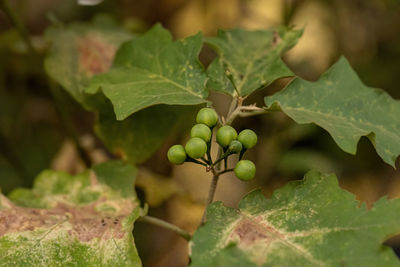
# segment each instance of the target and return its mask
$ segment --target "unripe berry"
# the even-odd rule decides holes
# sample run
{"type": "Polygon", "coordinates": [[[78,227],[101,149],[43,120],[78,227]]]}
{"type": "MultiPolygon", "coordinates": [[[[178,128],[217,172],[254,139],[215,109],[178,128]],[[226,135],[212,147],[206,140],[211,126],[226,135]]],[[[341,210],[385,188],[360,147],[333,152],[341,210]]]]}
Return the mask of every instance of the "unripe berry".
{"type": "Polygon", "coordinates": [[[228,149],[230,153],[237,153],[241,151],[242,149],[242,143],[236,140],[233,140],[229,145],[228,149]]]}
{"type": "Polygon", "coordinates": [[[211,137],[211,131],[209,127],[207,125],[203,124],[197,124],[192,127],[190,134],[192,138],[195,137],[201,138],[202,139],[206,142],[210,141],[211,137]]]}
{"type": "Polygon", "coordinates": [[[216,136],[217,143],[221,145],[223,147],[227,147],[231,142],[237,138],[237,133],[235,129],[230,126],[226,125],[218,129],[216,136]]]}
{"type": "Polygon", "coordinates": [[[210,108],[202,108],[198,113],[196,118],[196,122],[204,124],[211,128],[212,127],[213,127],[217,124],[218,120],[218,116],[214,109],[210,108]]]}
{"type": "Polygon", "coordinates": [[[241,142],[246,149],[249,149],[255,146],[257,142],[257,136],[254,131],[253,131],[249,129],[246,129],[242,131],[239,133],[237,140],[241,142]]]}
{"type": "Polygon", "coordinates": [[[185,148],[186,153],[192,158],[195,159],[203,157],[207,151],[207,146],[206,142],[203,139],[196,137],[190,139],[188,139],[190,140],[186,143],[185,148]]]}
{"type": "Polygon", "coordinates": [[[168,160],[172,163],[175,164],[179,164],[177,165],[184,163],[184,162],[186,159],[186,153],[184,147],[181,145],[175,145],[171,147],[170,148],[167,153],[168,160]]]}
{"type": "Polygon", "coordinates": [[[239,178],[241,180],[246,181],[250,180],[254,178],[256,172],[256,168],[253,162],[249,160],[240,160],[236,165],[234,169],[234,172],[238,179],[239,178]]]}

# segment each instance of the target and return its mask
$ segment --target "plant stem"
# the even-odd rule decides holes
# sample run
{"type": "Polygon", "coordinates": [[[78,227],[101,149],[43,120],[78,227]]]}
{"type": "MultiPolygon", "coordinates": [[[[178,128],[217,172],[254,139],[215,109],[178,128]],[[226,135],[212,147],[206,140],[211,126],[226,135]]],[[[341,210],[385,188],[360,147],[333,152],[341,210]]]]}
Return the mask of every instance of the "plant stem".
{"type": "Polygon", "coordinates": [[[218,173],[218,175],[221,175],[225,173],[234,171],[234,169],[232,168],[228,169],[226,169],[218,173]]]}
{"type": "Polygon", "coordinates": [[[186,160],[186,162],[190,162],[202,165],[206,167],[208,167],[208,166],[207,164],[195,159],[191,158],[188,157],[186,160]]]}
{"type": "Polygon", "coordinates": [[[207,208],[213,201],[219,178],[219,174],[214,174],[210,185],[207,201],[206,203],[206,207],[202,216],[201,222],[200,225],[202,225],[205,223],[206,219],[206,212],[207,208]]]}
{"type": "Polygon", "coordinates": [[[174,232],[185,239],[185,240],[190,241],[191,239],[191,234],[175,225],[155,217],[145,215],[145,216],[140,217],[138,220],[139,221],[155,225],[160,227],[171,231],[174,232]]]}
{"type": "Polygon", "coordinates": [[[211,134],[210,139],[207,143],[207,150],[206,154],[207,154],[208,163],[211,165],[213,164],[211,154],[211,144],[213,140],[212,141],[213,137],[213,128],[215,127],[212,127],[211,130],[211,134]]]}

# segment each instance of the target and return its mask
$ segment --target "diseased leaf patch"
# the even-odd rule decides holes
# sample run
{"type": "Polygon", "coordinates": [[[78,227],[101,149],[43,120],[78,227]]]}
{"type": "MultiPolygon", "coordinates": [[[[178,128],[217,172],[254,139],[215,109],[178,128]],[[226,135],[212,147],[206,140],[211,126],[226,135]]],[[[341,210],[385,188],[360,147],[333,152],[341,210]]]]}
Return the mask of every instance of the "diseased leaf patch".
{"type": "Polygon", "coordinates": [[[111,101],[118,120],[122,120],[134,113],[147,107],[159,104],[178,105],[194,105],[205,103],[208,93],[205,88],[206,74],[198,59],[198,54],[202,45],[202,38],[201,33],[178,41],[173,41],[170,33],[158,24],[142,36],[123,44],[117,53],[111,70],[104,74],[95,76],[86,90],[89,93],[95,93],[100,89],[111,101]]]}
{"type": "Polygon", "coordinates": [[[68,264],[78,266],[140,266],[140,261],[133,242],[132,230],[134,221],[140,216],[140,208],[133,189],[133,183],[136,173],[136,169],[117,161],[112,161],[95,166],[94,171],[75,176],[53,171],[44,171],[37,180],[32,190],[19,189],[11,193],[10,197],[15,203],[2,196],[0,200],[0,252],[1,264],[19,266],[23,265],[36,266],[64,266],[68,264]]]}
{"type": "Polygon", "coordinates": [[[241,29],[225,30],[220,30],[217,37],[212,38],[208,38],[206,42],[214,48],[219,55],[206,70],[210,78],[206,86],[211,90],[221,91],[230,95],[247,96],[257,89],[267,86],[275,80],[282,77],[294,75],[292,72],[281,59],[282,55],[296,44],[303,31],[281,28],[274,30],[262,30],[250,31],[241,29]]]}
{"type": "Polygon", "coordinates": [[[339,188],[336,177],[332,175],[325,175],[315,172],[309,172],[302,181],[291,182],[282,188],[277,190],[270,199],[266,199],[259,190],[250,193],[240,202],[238,210],[223,206],[221,202],[213,203],[207,210],[207,223],[196,231],[191,244],[191,252],[192,266],[226,266],[231,263],[241,266],[393,266],[398,266],[399,262],[391,248],[382,245],[385,239],[400,233],[400,199],[387,200],[383,198],[376,202],[371,210],[367,210],[365,204],[360,204],[352,194],[339,188]]]}
{"type": "Polygon", "coordinates": [[[114,55],[116,51],[117,47],[106,42],[104,42],[100,36],[89,33],[88,35],[83,37],[77,38],[76,43],[78,53],[79,67],[79,72],[86,73],[87,77],[92,77],[93,75],[102,73],[107,71],[110,67],[112,63],[114,55]]]}
{"type": "Polygon", "coordinates": [[[400,155],[400,101],[395,100],[382,90],[365,86],[355,73],[346,59],[343,57],[315,82],[311,82],[296,78],[283,90],[270,97],[265,97],[265,104],[269,107],[273,105],[279,105],[284,113],[299,123],[315,123],[329,132],[337,144],[345,151],[352,154],[356,153],[358,140],[364,135],[370,139],[381,158],[387,163],[395,167],[396,158],[400,155]]]}
{"type": "Polygon", "coordinates": [[[74,23],[67,26],[54,26],[47,29],[45,36],[51,43],[51,49],[45,60],[45,68],[47,73],[81,104],[85,107],[91,109],[96,109],[101,102],[105,101],[100,96],[96,98],[84,92],[84,88],[88,85],[90,80],[93,75],[105,72],[110,68],[116,51],[120,44],[133,36],[121,28],[114,26],[109,26],[97,25],[93,23],[74,23]]]}

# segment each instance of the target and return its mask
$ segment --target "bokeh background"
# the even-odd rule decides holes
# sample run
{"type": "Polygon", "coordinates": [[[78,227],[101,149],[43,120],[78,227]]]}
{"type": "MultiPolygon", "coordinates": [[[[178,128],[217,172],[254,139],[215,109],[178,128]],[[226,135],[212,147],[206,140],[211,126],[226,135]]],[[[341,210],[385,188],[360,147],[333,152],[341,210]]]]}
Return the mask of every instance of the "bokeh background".
{"type": "MultiPolygon", "coordinates": [[[[160,22],[173,33],[174,37],[181,38],[201,31],[207,36],[215,35],[218,28],[240,27],[250,29],[266,28],[282,25],[292,25],[305,31],[296,47],[288,52],[284,59],[296,74],[308,80],[315,80],[343,54],[347,57],[362,80],[369,86],[383,89],[396,99],[400,98],[399,78],[400,74],[400,0],[158,0],[107,0],[96,6],[82,6],[71,0],[15,0],[10,3],[26,25],[36,48],[44,53],[47,45],[41,36],[48,25],[55,22],[89,21],[96,15],[105,20],[113,20],[134,33],[144,32],[156,22],[160,22]]],[[[108,152],[93,132],[94,114],[84,110],[65,92],[56,88],[50,88],[41,66],[29,64],[26,47],[4,13],[0,13],[0,188],[4,194],[17,187],[30,187],[35,176],[43,169],[50,168],[76,173],[85,169],[88,165],[116,157],[108,152]]],[[[266,197],[290,180],[299,179],[310,169],[336,173],[343,188],[355,194],[359,200],[370,206],[380,197],[387,195],[391,198],[400,196],[400,173],[381,161],[368,139],[362,138],[359,144],[357,155],[350,155],[340,150],[327,132],[313,125],[297,125],[282,113],[236,120],[235,125],[236,129],[251,128],[259,134],[259,145],[245,155],[256,163],[257,169],[256,179],[248,183],[240,182],[231,175],[225,175],[220,180],[216,198],[234,207],[245,193],[254,188],[261,187],[266,197]]],[[[136,187],[139,197],[150,204],[150,214],[172,222],[189,231],[194,231],[200,221],[211,177],[199,167],[188,164],[176,167],[170,165],[166,159],[166,152],[171,144],[185,142],[190,127],[186,131],[172,134],[150,160],[141,165],[136,187]]],[[[187,242],[170,232],[152,226],[136,223],[134,232],[139,252],[146,266],[187,266],[187,242]]],[[[280,80],[261,90],[246,100],[248,104],[256,103],[261,106],[263,97],[281,89],[289,80],[280,80]]],[[[225,115],[230,98],[214,93],[209,96],[219,113],[225,115]]],[[[209,48],[204,47],[200,57],[205,65],[215,56],[209,48]]],[[[395,248],[400,242],[394,238],[388,242],[395,248]]]]}

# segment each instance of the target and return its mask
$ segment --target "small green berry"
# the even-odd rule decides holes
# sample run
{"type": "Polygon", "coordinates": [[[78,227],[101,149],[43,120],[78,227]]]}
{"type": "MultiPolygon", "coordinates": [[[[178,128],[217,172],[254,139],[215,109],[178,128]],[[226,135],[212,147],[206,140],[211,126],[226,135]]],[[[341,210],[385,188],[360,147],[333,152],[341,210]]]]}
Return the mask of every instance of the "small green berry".
{"type": "Polygon", "coordinates": [[[214,109],[210,108],[202,108],[198,113],[196,118],[196,122],[199,123],[201,123],[206,125],[209,127],[213,127],[217,124],[218,120],[218,116],[214,109]]]}
{"type": "Polygon", "coordinates": [[[195,159],[203,157],[207,151],[207,146],[206,142],[203,139],[196,137],[190,139],[188,139],[190,140],[186,143],[185,148],[186,153],[192,158],[195,159]]]}
{"type": "Polygon", "coordinates": [[[234,169],[234,172],[238,179],[239,178],[241,180],[246,181],[250,180],[254,178],[256,172],[256,168],[254,163],[252,161],[248,160],[240,160],[236,165],[234,169]]]}
{"type": "Polygon", "coordinates": [[[249,149],[255,146],[257,142],[257,136],[255,132],[249,129],[244,129],[246,130],[241,131],[238,136],[238,139],[243,145],[246,149],[249,149]]]}
{"type": "Polygon", "coordinates": [[[230,153],[237,153],[241,151],[242,149],[242,143],[236,140],[233,140],[229,145],[228,149],[230,153]]]}
{"type": "Polygon", "coordinates": [[[237,134],[236,130],[233,127],[226,125],[218,129],[216,136],[217,143],[221,145],[223,147],[227,147],[231,142],[237,138],[237,134]]]}
{"type": "Polygon", "coordinates": [[[175,164],[181,164],[185,162],[187,156],[184,148],[182,145],[175,145],[171,147],[170,148],[167,153],[168,160],[172,163],[175,164]]]}
{"type": "Polygon", "coordinates": [[[192,138],[195,137],[201,138],[202,139],[206,142],[210,141],[211,137],[211,131],[209,127],[207,125],[203,124],[197,124],[192,127],[190,134],[192,138]]]}

